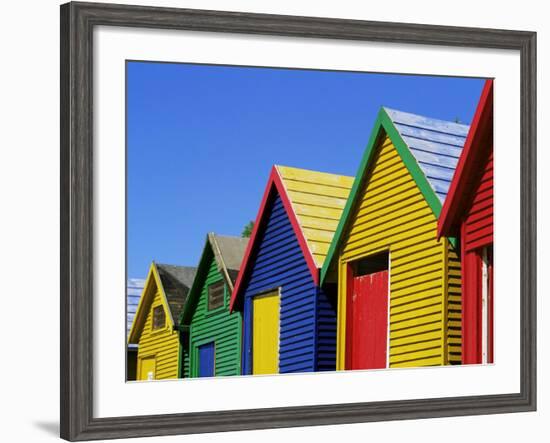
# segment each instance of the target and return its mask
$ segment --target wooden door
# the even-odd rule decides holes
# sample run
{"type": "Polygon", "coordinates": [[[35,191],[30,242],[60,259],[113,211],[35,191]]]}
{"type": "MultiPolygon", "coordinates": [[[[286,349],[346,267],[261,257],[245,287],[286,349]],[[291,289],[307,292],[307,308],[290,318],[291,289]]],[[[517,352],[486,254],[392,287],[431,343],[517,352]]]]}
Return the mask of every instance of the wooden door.
{"type": "Polygon", "coordinates": [[[199,377],[213,377],[215,374],[215,346],[214,342],[211,342],[198,347],[198,359],[199,363],[198,374],[199,377]]]}
{"type": "Polygon", "coordinates": [[[493,260],[492,247],[484,247],[481,252],[481,273],[482,277],[481,300],[481,318],[482,316],[481,327],[481,364],[493,363],[493,311],[494,307],[493,298],[493,260]]]}
{"type": "Polygon", "coordinates": [[[155,380],[156,363],[156,359],[155,355],[150,357],[140,358],[139,365],[139,380],[155,380]]]}
{"type": "Polygon", "coordinates": [[[351,298],[350,325],[348,332],[348,349],[349,357],[347,361],[348,369],[372,369],[385,368],[387,364],[388,304],[389,295],[388,288],[388,269],[353,278],[351,298]]]}
{"type": "Polygon", "coordinates": [[[277,291],[264,295],[253,297],[253,335],[252,339],[253,367],[253,374],[275,374],[279,372],[279,343],[280,299],[279,292],[277,291]]]}
{"type": "Polygon", "coordinates": [[[492,247],[489,251],[488,270],[488,296],[489,300],[488,317],[488,363],[494,363],[494,277],[493,254],[492,247]]]}

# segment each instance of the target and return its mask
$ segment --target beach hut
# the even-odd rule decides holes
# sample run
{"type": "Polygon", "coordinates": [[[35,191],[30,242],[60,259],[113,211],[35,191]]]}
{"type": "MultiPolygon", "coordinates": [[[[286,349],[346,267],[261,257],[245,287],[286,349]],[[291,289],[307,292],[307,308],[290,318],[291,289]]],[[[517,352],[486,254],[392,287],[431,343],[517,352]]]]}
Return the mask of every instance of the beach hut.
{"type": "Polygon", "coordinates": [[[205,377],[229,375],[241,375],[241,352],[242,318],[239,312],[230,314],[229,309],[229,300],[240,266],[248,240],[244,238],[217,235],[209,232],[190,292],[180,320],[180,350],[179,373],[181,378],[194,377],[205,377]]]}
{"type": "Polygon", "coordinates": [[[196,269],[192,267],[187,267],[153,263],[151,265],[132,325],[128,339],[128,345],[137,345],[137,380],[153,380],[177,378],[178,373],[179,335],[177,331],[179,317],[181,313],[194,277],[196,269]]]}
{"type": "Polygon", "coordinates": [[[437,238],[437,221],[468,131],[468,126],[381,107],[348,200],[321,273],[321,283],[338,282],[338,324],[337,369],[358,369],[455,364],[461,361],[460,302],[460,265],[455,239],[437,238]]]}
{"type": "Polygon", "coordinates": [[[493,363],[493,80],[487,80],[484,87],[468,136],[439,219],[438,232],[440,236],[456,236],[460,238],[462,270],[462,358],[464,364],[485,363],[493,363]]]}
{"type": "Polygon", "coordinates": [[[336,312],[332,297],[326,295],[331,288],[321,289],[319,285],[319,273],[353,181],[350,177],[275,165],[271,172],[231,299],[231,309],[243,311],[243,374],[266,374],[331,370],[335,369],[336,312]]]}

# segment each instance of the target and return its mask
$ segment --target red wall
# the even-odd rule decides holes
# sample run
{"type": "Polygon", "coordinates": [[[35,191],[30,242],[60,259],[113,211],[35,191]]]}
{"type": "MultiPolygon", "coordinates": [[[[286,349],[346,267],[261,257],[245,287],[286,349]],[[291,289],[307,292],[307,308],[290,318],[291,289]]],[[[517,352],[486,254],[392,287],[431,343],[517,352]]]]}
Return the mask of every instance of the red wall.
{"type": "Polygon", "coordinates": [[[463,222],[463,239],[465,247],[465,252],[485,246],[493,243],[493,155],[492,148],[485,163],[482,170],[483,172],[473,196],[473,199],[463,222]]]}
{"type": "MultiPolygon", "coordinates": [[[[493,244],[493,155],[492,146],[487,155],[485,164],[480,165],[481,174],[471,179],[478,181],[471,202],[467,210],[461,226],[462,272],[463,315],[462,320],[462,348],[463,364],[475,364],[481,362],[481,293],[482,289],[480,248],[493,244]]],[[[492,355],[490,350],[490,361],[492,355]]]]}

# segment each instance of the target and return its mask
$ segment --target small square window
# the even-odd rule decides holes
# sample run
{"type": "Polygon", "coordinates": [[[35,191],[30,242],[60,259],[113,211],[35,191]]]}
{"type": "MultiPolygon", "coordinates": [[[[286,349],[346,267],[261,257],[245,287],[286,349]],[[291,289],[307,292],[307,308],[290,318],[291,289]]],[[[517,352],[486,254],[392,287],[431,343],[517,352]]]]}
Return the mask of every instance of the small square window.
{"type": "Polygon", "coordinates": [[[164,309],[162,305],[160,305],[153,308],[152,329],[154,330],[163,329],[165,326],[166,322],[166,318],[164,309]]]}
{"type": "Polygon", "coordinates": [[[211,310],[220,307],[224,305],[224,281],[219,281],[208,286],[208,310],[211,310]]]}

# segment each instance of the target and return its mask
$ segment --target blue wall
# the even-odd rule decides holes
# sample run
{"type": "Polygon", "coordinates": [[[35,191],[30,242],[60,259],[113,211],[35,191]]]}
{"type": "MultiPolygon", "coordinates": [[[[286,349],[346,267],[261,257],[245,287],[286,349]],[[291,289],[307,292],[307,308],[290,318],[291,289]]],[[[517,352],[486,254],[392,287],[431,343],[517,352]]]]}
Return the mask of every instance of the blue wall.
{"type": "Polygon", "coordinates": [[[259,231],[249,270],[241,290],[244,295],[243,374],[252,374],[252,297],[262,292],[281,287],[280,336],[280,346],[279,365],[280,373],[299,372],[310,372],[318,370],[335,370],[336,324],[336,314],[326,295],[315,284],[279,195],[273,191],[266,209],[268,213],[259,231]]]}
{"type": "Polygon", "coordinates": [[[336,368],[336,345],[337,323],[336,317],[337,307],[337,295],[336,290],[337,286],[334,284],[327,285],[322,289],[318,287],[317,312],[317,338],[316,342],[317,352],[317,371],[334,371],[336,368]]]}

